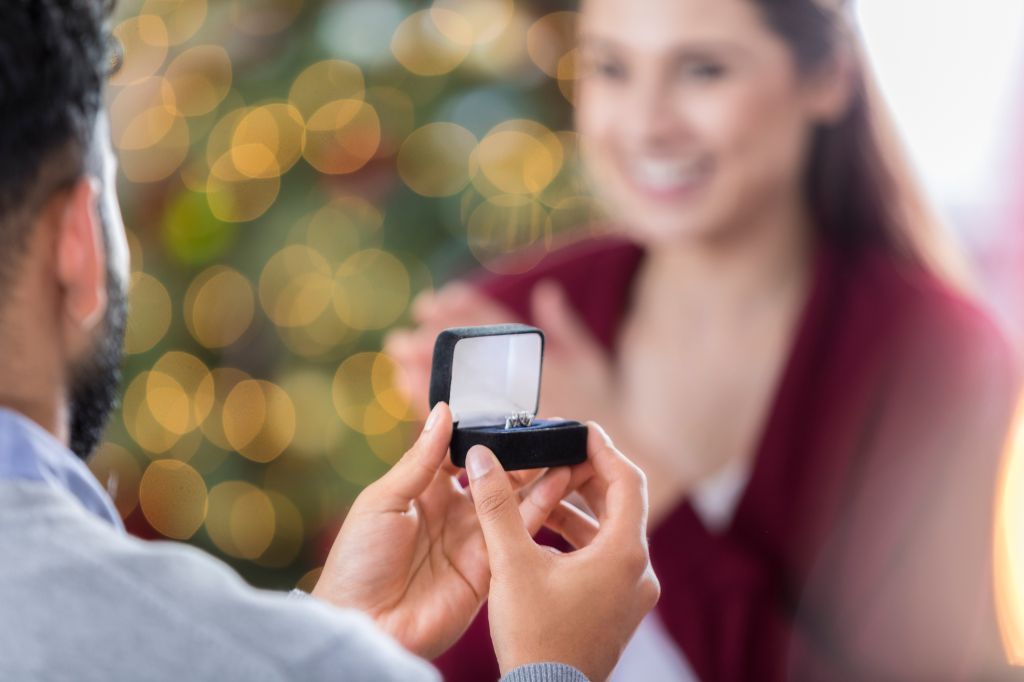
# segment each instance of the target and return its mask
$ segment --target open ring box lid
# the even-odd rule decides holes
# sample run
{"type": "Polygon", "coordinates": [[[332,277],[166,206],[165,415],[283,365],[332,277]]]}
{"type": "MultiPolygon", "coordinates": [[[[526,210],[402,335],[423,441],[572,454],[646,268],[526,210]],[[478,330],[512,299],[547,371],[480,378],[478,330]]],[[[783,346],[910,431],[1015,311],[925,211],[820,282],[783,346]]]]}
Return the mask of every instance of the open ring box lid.
{"type": "Polygon", "coordinates": [[[430,388],[430,407],[442,401],[447,402],[453,414],[454,428],[450,449],[453,464],[464,467],[467,452],[473,445],[484,445],[494,452],[506,470],[512,470],[578,464],[586,459],[587,426],[575,421],[534,419],[531,425],[507,427],[506,418],[525,413],[536,418],[538,408],[545,337],[540,329],[520,324],[454,328],[442,331],[437,338],[434,350],[430,388]]]}

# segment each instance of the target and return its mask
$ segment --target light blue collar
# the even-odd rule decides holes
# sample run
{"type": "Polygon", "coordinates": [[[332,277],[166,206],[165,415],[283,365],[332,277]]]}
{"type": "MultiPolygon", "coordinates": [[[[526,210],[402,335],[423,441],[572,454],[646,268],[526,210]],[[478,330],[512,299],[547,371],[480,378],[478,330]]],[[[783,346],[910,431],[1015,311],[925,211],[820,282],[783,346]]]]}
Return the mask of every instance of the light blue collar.
{"type": "Polygon", "coordinates": [[[86,509],[123,531],[123,524],[109,496],[102,488],[86,465],[65,446],[36,423],[19,413],[0,407],[0,481],[37,481],[73,495],[86,509]]]}

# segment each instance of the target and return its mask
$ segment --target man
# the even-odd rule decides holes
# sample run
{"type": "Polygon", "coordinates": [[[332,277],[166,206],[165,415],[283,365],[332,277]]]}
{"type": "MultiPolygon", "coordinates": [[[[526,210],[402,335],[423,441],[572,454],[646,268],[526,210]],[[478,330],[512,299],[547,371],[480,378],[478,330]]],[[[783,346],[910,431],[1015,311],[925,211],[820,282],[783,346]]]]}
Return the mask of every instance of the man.
{"type": "Polygon", "coordinates": [[[0,519],[0,677],[4,680],[389,680],[436,679],[434,668],[425,662],[455,642],[489,594],[493,639],[507,680],[575,680],[607,677],[626,641],[659,595],[645,543],[646,492],[642,473],[615,450],[598,426],[591,425],[588,464],[548,472],[528,488],[504,473],[491,453],[480,447],[469,455],[470,496],[454,483],[454,469],[444,463],[452,425],[447,405],[436,407],[417,442],[390,472],[359,495],[348,516],[313,595],[283,595],[251,589],[226,567],[193,548],[174,543],[145,543],[126,535],[110,501],[81,461],[94,449],[114,399],[125,310],[128,256],[114,189],[114,163],[101,103],[109,56],[106,12],[97,0],[5,0],[0,31],[0,519]],[[582,549],[559,556],[533,544],[530,534],[546,523],[582,549]],[[570,491],[578,491],[597,514],[596,521],[560,501],[570,491]]]}

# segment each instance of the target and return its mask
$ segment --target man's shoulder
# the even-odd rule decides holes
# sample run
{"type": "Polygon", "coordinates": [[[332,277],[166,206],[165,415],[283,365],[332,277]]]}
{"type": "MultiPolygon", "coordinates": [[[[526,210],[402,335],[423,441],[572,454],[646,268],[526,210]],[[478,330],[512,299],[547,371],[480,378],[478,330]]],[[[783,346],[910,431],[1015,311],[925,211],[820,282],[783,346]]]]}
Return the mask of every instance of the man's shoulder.
{"type": "Polygon", "coordinates": [[[60,671],[94,670],[98,679],[132,671],[160,671],[148,679],[212,678],[235,679],[331,679],[343,671],[346,679],[429,679],[429,668],[404,652],[395,642],[378,632],[363,614],[331,608],[312,599],[289,599],[286,594],[253,589],[227,566],[194,548],[175,542],[145,542],[122,534],[80,509],[60,492],[39,484],[0,484],[0,555],[10,558],[0,565],[0,601],[6,605],[0,616],[0,670],[34,677],[61,678],[60,671]]]}

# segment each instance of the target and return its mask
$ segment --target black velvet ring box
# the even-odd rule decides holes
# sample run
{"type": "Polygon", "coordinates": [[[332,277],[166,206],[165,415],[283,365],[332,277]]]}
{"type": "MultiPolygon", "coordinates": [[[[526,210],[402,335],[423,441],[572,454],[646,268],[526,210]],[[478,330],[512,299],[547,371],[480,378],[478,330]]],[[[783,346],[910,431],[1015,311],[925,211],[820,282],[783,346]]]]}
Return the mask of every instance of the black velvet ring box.
{"type": "Polygon", "coordinates": [[[484,445],[493,451],[506,470],[515,470],[576,464],[586,460],[587,427],[577,421],[536,419],[539,397],[545,337],[540,329],[520,324],[506,324],[448,329],[440,333],[435,343],[430,388],[430,407],[442,401],[447,402],[453,414],[454,428],[450,449],[452,462],[463,468],[468,450],[475,445],[484,445]]]}

